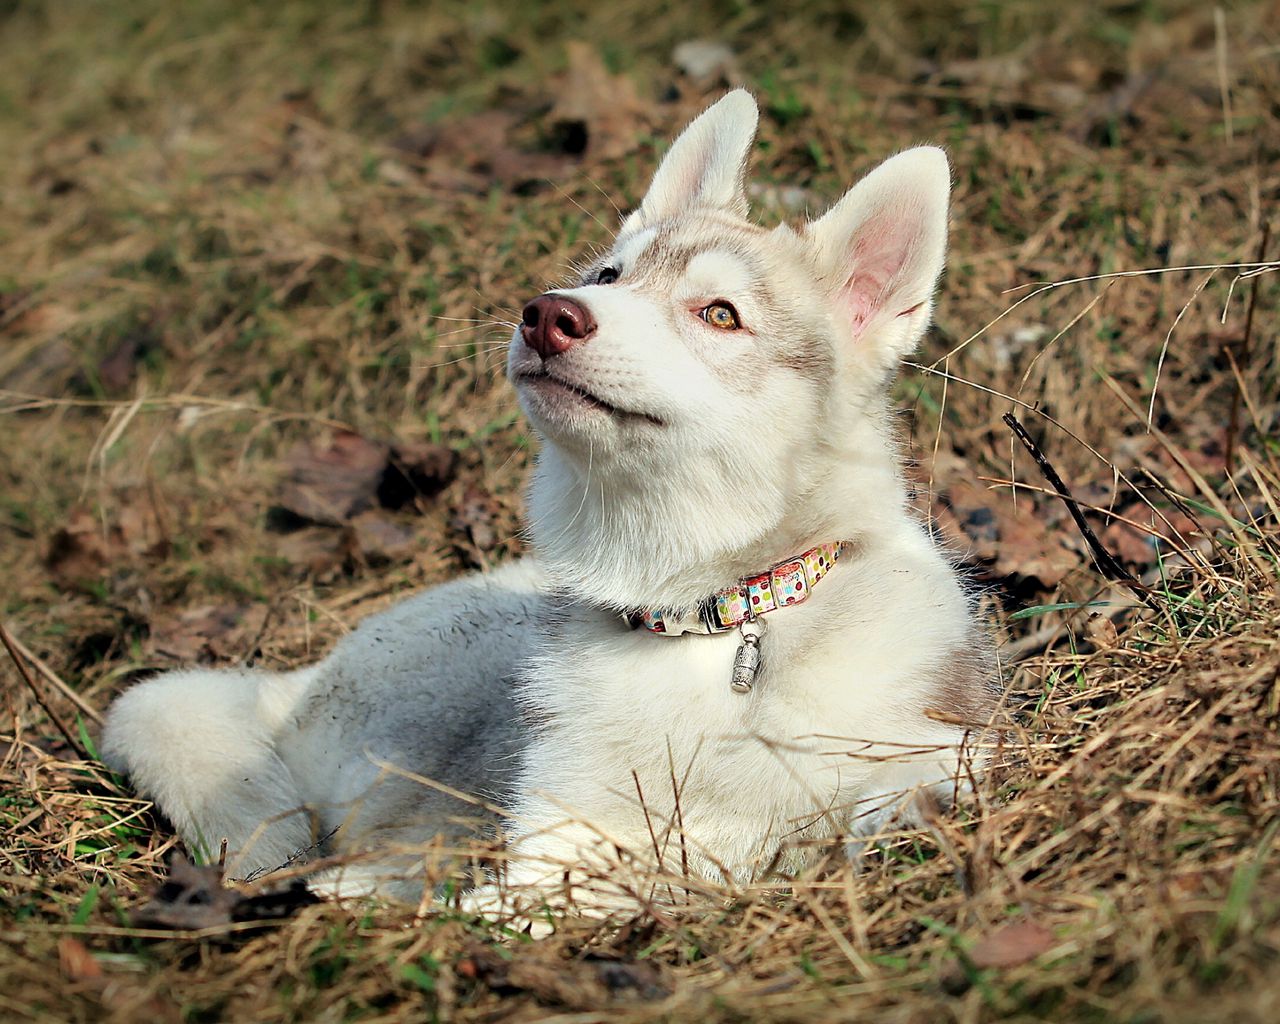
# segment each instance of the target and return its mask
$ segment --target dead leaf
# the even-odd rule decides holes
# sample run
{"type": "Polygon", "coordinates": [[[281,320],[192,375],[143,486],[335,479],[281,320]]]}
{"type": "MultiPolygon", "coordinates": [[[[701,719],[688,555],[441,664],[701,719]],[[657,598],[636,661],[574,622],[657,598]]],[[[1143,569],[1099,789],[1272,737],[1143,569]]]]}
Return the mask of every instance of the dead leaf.
{"type": "Polygon", "coordinates": [[[101,965],[82,942],[71,936],[63,936],[57,944],[60,967],[64,976],[71,981],[96,981],[102,978],[103,972],[101,965]]]}
{"type": "Polygon", "coordinates": [[[999,527],[1000,534],[999,549],[994,566],[995,572],[1001,575],[1014,575],[1037,580],[1043,589],[1052,591],[1079,563],[1078,556],[1064,547],[1058,537],[1032,518],[1030,507],[1024,505],[1020,515],[1007,515],[1000,518],[999,527]]]}
{"type": "Polygon", "coordinates": [[[990,564],[992,575],[1000,577],[1012,576],[1036,580],[1043,589],[1052,589],[1079,565],[1079,556],[1064,546],[1061,536],[1046,527],[1036,516],[1037,506],[1030,500],[1022,500],[1015,511],[1007,495],[985,489],[967,481],[959,481],[951,486],[944,497],[951,515],[937,514],[938,524],[953,547],[977,561],[990,564]]]}
{"type": "Polygon", "coordinates": [[[1070,134],[1080,143],[1105,142],[1116,124],[1134,120],[1134,108],[1157,79],[1157,72],[1133,70],[1120,84],[1096,97],[1086,104],[1078,101],[1064,107],[1075,108],[1076,112],[1070,134]]]}
{"type": "Polygon", "coordinates": [[[1090,614],[1086,622],[1085,631],[1086,635],[1098,650],[1112,650],[1119,644],[1118,630],[1114,622],[1102,613],[1095,612],[1090,614]]]}
{"type": "Polygon", "coordinates": [[[234,923],[278,920],[290,916],[302,907],[319,902],[319,898],[309,891],[301,880],[294,879],[283,885],[255,885],[249,890],[224,887],[220,870],[213,865],[197,866],[176,855],[170,864],[168,877],[147,902],[133,914],[134,925],[185,930],[215,929],[234,923]]]}
{"type": "Polygon", "coordinates": [[[216,866],[196,866],[180,856],[175,856],[170,865],[168,877],[153,894],[150,900],[132,915],[135,925],[186,930],[198,930],[228,925],[232,922],[232,912],[243,898],[240,892],[223,887],[220,872],[216,866]]]}
{"type": "MultiPolygon", "coordinates": [[[[74,376],[73,371],[77,364],[77,352],[60,334],[31,348],[17,364],[0,370],[0,388],[21,392],[50,394],[59,392],[66,386],[66,382],[74,376]]],[[[31,315],[20,314],[8,330],[15,335],[31,316],[39,313],[39,307],[31,315]]],[[[0,307],[0,324],[6,313],[0,307]]]]}
{"type": "Polygon", "coordinates": [[[1168,879],[1164,886],[1166,898],[1176,903],[1183,902],[1204,894],[1205,889],[1206,877],[1204,873],[1199,871],[1189,871],[1174,875],[1168,879]]]}
{"type": "Polygon", "coordinates": [[[1102,532],[1101,538],[1109,550],[1124,562],[1145,569],[1156,563],[1158,551],[1169,554],[1171,550],[1198,546],[1199,530],[1196,523],[1177,509],[1166,509],[1158,517],[1145,503],[1135,502],[1122,508],[1118,514],[1123,519],[1148,526],[1150,530],[1143,530],[1117,519],[1110,522],[1102,532]]]}
{"type": "Polygon", "coordinates": [[[632,152],[649,127],[648,109],[640,100],[631,79],[609,72],[597,47],[582,41],[572,41],[566,45],[567,69],[558,81],[557,98],[548,118],[565,152],[588,155],[593,159],[612,159],[632,152]]]}
{"type": "Polygon", "coordinates": [[[64,581],[82,581],[98,576],[110,559],[110,532],[87,509],[74,509],[66,525],[53,535],[45,557],[46,564],[53,573],[64,581]]]}
{"type": "Polygon", "coordinates": [[[185,609],[153,619],[146,647],[153,655],[184,663],[206,664],[238,660],[250,653],[247,648],[258,636],[265,622],[267,610],[263,605],[224,604],[208,605],[185,609]]]}
{"type": "Polygon", "coordinates": [[[417,159],[427,178],[438,187],[483,194],[496,183],[515,191],[524,191],[531,185],[564,176],[570,166],[563,155],[532,151],[518,143],[523,121],[515,112],[500,110],[490,110],[411,129],[392,140],[391,145],[402,153],[417,159]]]}
{"type": "Polygon", "coordinates": [[[1055,946],[1056,940],[1051,930],[1036,921],[1025,919],[1003,924],[993,932],[977,941],[968,951],[968,959],[978,968],[1008,968],[1028,963],[1055,946]]]}
{"type": "Polygon", "coordinates": [[[59,963],[62,973],[82,993],[100,1001],[102,1008],[107,1009],[109,1019],[138,1020],[179,1024],[186,1019],[179,1006],[158,995],[151,995],[130,980],[123,979],[119,973],[105,974],[101,964],[80,940],[71,936],[63,936],[57,943],[59,963]]]}
{"type": "Polygon", "coordinates": [[[347,531],[328,527],[316,526],[290,532],[278,540],[275,547],[276,554],[320,581],[328,580],[343,568],[351,552],[352,539],[347,531]]]}
{"type": "Polygon", "coordinates": [[[168,554],[168,537],[152,504],[122,496],[119,504],[105,521],[85,508],[73,509],[64,528],[55,532],[46,551],[45,564],[60,582],[81,585],[99,578],[107,568],[139,561],[161,559],[168,554]]]}
{"type": "Polygon", "coordinates": [[[120,393],[128,391],[136,378],[140,361],[157,348],[158,338],[148,326],[129,332],[100,360],[96,368],[99,382],[108,393],[120,393]]]}
{"type": "Polygon", "coordinates": [[[480,981],[496,992],[526,992],[544,1004],[584,1010],[609,1002],[655,1001],[666,998],[673,987],[666,973],[658,964],[591,956],[572,961],[548,961],[519,953],[510,959],[503,958],[486,949],[478,949],[458,962],[456,969],[459,976],[480,981]]]}
{"type": "Polygon", "coordinates": [[[337,526],[348,524],[360,514],[376,507],[398,508],[438,493],[452,478],[456,465],[456,454],[447,446],[422,442],[380,443],[343,430],[327,441],[308,441],[295,444],[284,458],[285,472],[277,498],[277,507],[294,520],[337,526]]]}
{"type": "MultiPolygon", "coordinates": [[[[489,493],[477,487],[468,487],[450,519],[451,528],[462,535],[477,554],[492,550],[497,544],[496,525],[500,511],[498,504],[489,493]]],[[[477,564],[483,564],[483,560],[477,560],[477,564]]]]}
{"type": "Polygon", "coordinates": [[[393,443],[385,473],[378,490],[379,503],[385,508],[397,509],[418,499],[432,497],[439,493],[453,478],[457,463],[456,453],[446,445],[424,442],[409,442],[393,443]]]}
{"type": "Polygon", "coordinates": [[[409,558],[414,552],[416,536],[414,532],[384,513],[377,511],[368,511],[355,517],[350,524],[350,548],[355,557],[370,563],[396,561],[409,558]]]}
{"type": "Polygon", "coordinates": [[[358,513],[375,505],[389,455],[388,447],[368,440],[352,432],[339,431],[327,442],[303,441],[293,446],[285,458],[285,477],[280,486],[277,502],[279,507],[301,520],[332,525],[341,525],[358,513]]]}

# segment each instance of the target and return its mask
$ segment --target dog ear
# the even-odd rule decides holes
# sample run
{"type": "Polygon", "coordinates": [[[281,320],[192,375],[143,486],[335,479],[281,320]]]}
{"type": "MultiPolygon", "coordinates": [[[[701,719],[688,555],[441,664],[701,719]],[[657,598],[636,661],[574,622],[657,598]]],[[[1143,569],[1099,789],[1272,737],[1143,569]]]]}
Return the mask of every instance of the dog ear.
{"type": "Polygon", "coordinates": [[[857,184],[821,218],[804,229],[816,249],[819,271],[826,277],[856,341],[877,330],[886,358],[896,359],[910,350],[928,322],[933,293],[945,260],[950,175],[945,153],[936,147],[918,147],[899,154],[883,162],[857,184]]]}
{"type": "Polygon", "coordinates": [[[758,122],[758,111],[753,97],[746,90],[736,89],[727,94],[697,117],[677,138],[662,161],[639,208],[624,221],[623,232],[657,223],[695,206],[714,207],[744,217],[748,210],[744,184],[746,169],[758,122]]]}

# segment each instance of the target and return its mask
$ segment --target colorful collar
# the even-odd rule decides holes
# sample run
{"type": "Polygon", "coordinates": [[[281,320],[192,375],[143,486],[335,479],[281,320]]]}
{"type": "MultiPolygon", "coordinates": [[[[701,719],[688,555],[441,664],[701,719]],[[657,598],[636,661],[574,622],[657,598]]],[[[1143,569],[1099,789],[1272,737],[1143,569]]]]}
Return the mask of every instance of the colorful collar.
{"type": "Polygon", "coordinates": [[[738,584],[714,594],[692,612],[684,615],[666,611],[641,610],[623,615],[632,628],[642,627],[656,634],[677,636],[688,633],[713,634],[726,632],[775,609],[798,604],[807,599],[810,591],[835,563],[846,546],[846,542],[834,542],[815,547],[792,559],[779,563],[763,573],[740,580],[738,584]]]}

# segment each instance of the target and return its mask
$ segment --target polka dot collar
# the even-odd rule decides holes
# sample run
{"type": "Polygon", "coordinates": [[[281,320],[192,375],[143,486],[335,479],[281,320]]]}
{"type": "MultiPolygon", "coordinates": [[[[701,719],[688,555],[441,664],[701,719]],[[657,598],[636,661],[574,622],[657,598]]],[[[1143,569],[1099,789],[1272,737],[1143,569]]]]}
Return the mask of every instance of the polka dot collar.
{"type": "Polygon", "coordinates": [[[763,573],[742,579],[734,586],[718,592],[701,604],[697,610],[684,615],[658,610],[640,610],[627,613],[624,617],[633,628],[642,628],[660,635],[677,636],[689,633],[711,634],[727,632],[759,616],[780,608],[798,604],[807,599],[811,590],[826,574],[846,547],[845,542],[834,542],[815,547],[796,557],[777,564],[763,573]]]}

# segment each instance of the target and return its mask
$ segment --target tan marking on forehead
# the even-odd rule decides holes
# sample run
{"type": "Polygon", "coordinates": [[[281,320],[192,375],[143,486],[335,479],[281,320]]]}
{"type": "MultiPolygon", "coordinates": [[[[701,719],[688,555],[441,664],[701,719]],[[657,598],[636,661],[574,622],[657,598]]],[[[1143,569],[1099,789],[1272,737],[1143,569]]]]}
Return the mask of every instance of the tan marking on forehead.
{"type": "Polygon", "coordinates": [[[717,254],[727,260],[735,260],[737,267],[732,275],[746,287],[757,287],[760,279],[760,258],[750,231],[736,230],[742,226],[731,221],[728,230],[717,226],[708,226],[706,218],[683,218],[658,227],[651,243],[638,256],[634,269],[638,275],[660,287],[670,287],[683,275],[687,275],[694,260],[706,255],[717,254]]]}
{"type": "Polygon", "coordinates": [[[692,212],[674,223],[684,223],[692,221],[712,222],[717,228],[737,230],[749,235],[762,235],[768,233],[768,229],[758,226],[729,213],[712,209],[700,209],[692,212]]]}
{"type": "Polygon", "coordinates": [[[746,248],[768,233],[763,230],[746,222],[726,216],[719,216],[709,212],[696,212],[660,226],[660,236],[676,244],[697,244],[713,237],[718,243],[746,248]]]}

